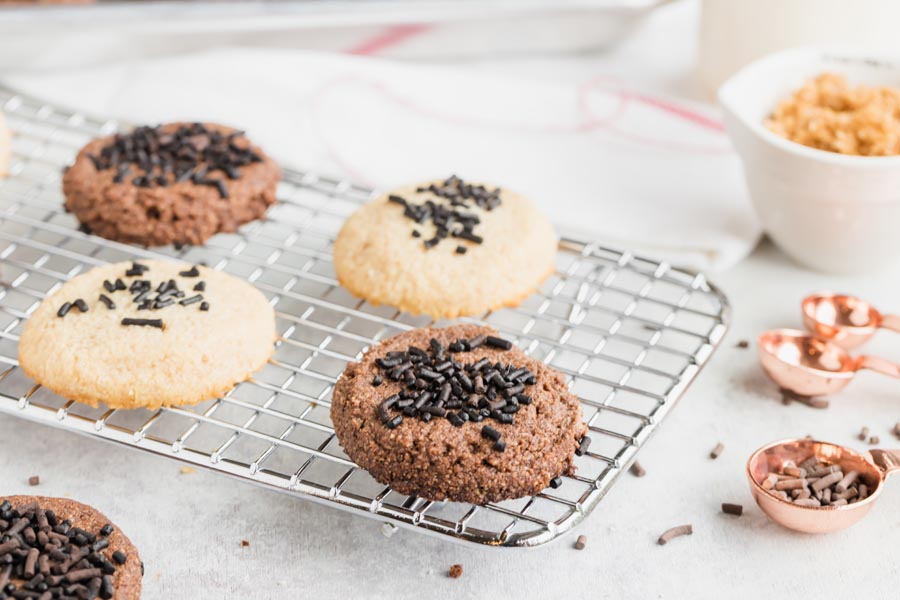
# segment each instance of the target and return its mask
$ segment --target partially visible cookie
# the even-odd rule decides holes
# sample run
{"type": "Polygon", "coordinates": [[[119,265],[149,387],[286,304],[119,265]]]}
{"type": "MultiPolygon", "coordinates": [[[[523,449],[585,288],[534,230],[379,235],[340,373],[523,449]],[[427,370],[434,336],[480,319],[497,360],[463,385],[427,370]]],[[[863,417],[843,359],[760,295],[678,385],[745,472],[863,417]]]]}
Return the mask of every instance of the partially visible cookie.
{"type": "Polygon", "coordinates": [[[434,500],[448,500],[481,504],[536,494],[547,487],[556,477],[574,473],[574,456],[587,431],[577,397],[569,393],[564,376],[500,338],[494,329],[473,325],[460,325],[442,329],[417,329],[392,337],[369,350],[359,363],[350,363],[336,384],[332,400],[331,415],[337,437],[347,455],[379,481],[402,493],[434,500]]]}
{"type": "Polygon", "coordinates": [[[335,270],[340,283],[351,292],[375,304],[386,304],[414,314],[426,314],[435,318],[450,318],[479,314],[487,310],[516,305],[535,290],[554,269],[557,240],[552,224],[527,198],[514,192],[469,183],[453,177],[446,180],[398,188],[361,207],[344,224],[334,244],[335,270]]]}
{"type": "Polygon", "coordinates": [[[209,123],[173,123],[155,127],[139,127],[128,133],[93,140],[84,147],[63,177],[65,205],[90,232],[108,239],[151,246],[173,244],[201,244],[217,232],[234,232],[240,225],[262,217],[268,207],[276,201],[276,186],[280,178],[280,169],[261,149],[254,145],[240,132],[226,126],[209,123]]]}
{"type": "Polygon", "coordinates": [[[8,174],[9,164],[11,156],[11,133],[6,124],[4,116],[2,112],[0,112],[0,179],[8,174]]]}
{"type": "Polygon", "coordinates": [[[102,402],[113,408],[155,407],[193,404],[224,394],[263,366],[273,351],[275,336],[274,311],[263,295],[250,284],[227,274],[204,267],[161,261],[109,264],[75,277],[42,302],[25,324],[19,343],[20,367],[37,382],[64,397],[94,406],[102,402]]]}
{"type": "Polygon", "coordinates": [[[141,597],[142,562],[134,545],[104,514],[89,506],[69,499],[34,496],[0,497],[0,591],[5,588],[9,598],[55,598],[72,599],[94,597],[118,600],[137,600],[141,597]]]}

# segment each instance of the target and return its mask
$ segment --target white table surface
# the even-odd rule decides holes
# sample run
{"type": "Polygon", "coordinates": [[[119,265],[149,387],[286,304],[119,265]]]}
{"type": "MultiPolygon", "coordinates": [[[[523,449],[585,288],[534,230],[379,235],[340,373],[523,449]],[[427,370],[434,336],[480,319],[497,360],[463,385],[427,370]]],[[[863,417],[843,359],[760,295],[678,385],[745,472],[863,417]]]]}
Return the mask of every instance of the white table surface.
{"type": "MultiPolygon", "coordinates": [[[[800,269],[766,244],[738,267],[711,277],[729,295],[734,309],[732,330],[697,381],[638,457],[648,472],[642,480],[625,474],[586,522],[555,544],[529,551],[465,547],[404,530],[385,538],[378,522],[259,489],[206,471],[182,475],[179,463],[6,417],[0,419],[0,492],[67,496],[97,506],[121,526],[137,545],[146,564],[144,598],[416,598],[752,598],[774,596],[895,598],[900,569],[893,556],[900,548],[897,484],[892,484],[867,519],[850,530],[825,536],[797,535],[770,523],[752,503],[743,472],[746,457],[758,446],[780,438],[809,435],[861,447],[854,434],[867,424],[887,448],[899,443],[888,431],[900,418],[899,383],[864,373],[824,411],[800,405],[782,406],[776,389],[762,375],[753,350],[734,347],[770,327],[799,326],[799,301],[809,291],[826,288],[853,291],[887,310],[900,310],[900,279],[897,270],[873,276],[832,277],[800,269]],[[665,528],[692,522],[695,534],[661,547],[655,541],[665,528]],[[725,501],[744,504],[744,517],[723,516],[718,508],[725,501]],[[445,573],[454,562],[465,566],[463,578],[451,581],[445,573]],[[717,461],[708,459],[709,450],[720,440],[726,449],[717,461]],[[578,552],[571,547],[578,533],[588,536],[587,548],[578,552]],[[41,486],[31,489],[26,479],[39,473],[41,486]]],[[[643,32],[611,55],[485,63],[479,68],[527,71],[539,77],[576,79],[599,67],[653,88],[689,96],[695,7],[690,3],[671,7],[649,23],[643,32]],[[648,45],[648,40],[675,37],[679,46],[648,45]]],[[[881,333],[871,348],[900,361],[894,334],[881,333]]]]}
{"type": "MultiPolygon", "coordinates": [[[[751,500],[743,472],[746,457],[759,445],[785,437],[810,435],[863,448],[854,435],[867,424],[887,448],[898,444],[888,431],[899,418],[898,383],[874,374],[863,374],[824,411],[797,404],[785,406],[759,369],[754,350],[734,347],[739,340],[752,339],[767,327],[799,325],[798,303],[806,292],[824,287],[862,294],[886,309],[899,309],[900,283],[897,272],[872,277],[840,278],[804,271],[766,245],[740,266],[715,278],[733,302],[734,324],[717,354],[638,457],[648,474],[641,479],[625,474],[589,518],[571,534],[546,547],[525,551],[462,546],[403,530],[386,539],[378,522],[264,490],[204,471],[181,475],[179,463],[11,418],[0,418],[0,476],[4,493],[37,493],[72,497],[101,508],[133,538],[146,564],[145,598],[428,598],[432,597],[489,598],[754,598],[769,595],[841,598],[863,591],[870,598],[894,597],[899,573],[894,551],[900,550],[900,488],[893,482],[867,518],[849,531],[821,536],[795,534],[769,522],[751,500]],[[670,526],[692,522],[695,534],[657,546],[658,535],[670,526]],[[743,503],[746,512],[740,519],[720,513],[721,501],[743,503]],[[454,562],[464,565],[464,577],[451,581],[445,573],[454,562]],[[709,450],[721,440],[726,448],[718,460],[708,459],[709,450]],[[579,533],[588,536],[587,548],[578,552],[571,546],[579,533]],[[40,487],[28,487],[27,477],[40,474],[40,487]]],[[[894,334],[882,332],[871,347],[900,360],[894,334]]]]}

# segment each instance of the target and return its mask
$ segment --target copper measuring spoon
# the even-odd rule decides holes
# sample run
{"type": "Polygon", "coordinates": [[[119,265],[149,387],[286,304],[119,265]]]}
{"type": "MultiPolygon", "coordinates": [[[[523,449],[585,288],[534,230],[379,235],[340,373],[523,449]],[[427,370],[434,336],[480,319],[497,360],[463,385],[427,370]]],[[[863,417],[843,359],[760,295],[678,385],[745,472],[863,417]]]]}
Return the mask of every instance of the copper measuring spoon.
{"type": "Polygon", "coordinates": [[[802,301],[803,321],[808,330],[847,349],[855,347],[870,339],[880,327],[900,332],[900,316],[883,314],[867,302],[855,297],[841,294],[822,293],[810,295],[802,301]]]}
{"type": "Polygon", "coordinates": [[[870,459],[848,448],[825,442],[806,439],[795,439],[772,443],[754,452],[748,460],[746,469],[752,495],[759,506],[772,520],[789,529],[810,533],[825,533],[839,530],[853,525],[867,514],[881,493],[885,479],[900,470],[900,450],[869,450],[870,459]],[[792,459],[797,465],[813,455],[817,456],[821,461],[839,465],[845,474],[852,470],[858,471],[860,480],[868,486],[868,497],[857,502],[840,506],[809,507],[797,505],[769,493],[761,485],[770,472],[780,472],[784,463],[792,459]]]}
{"type": "Polygon", "coordinates": [[[900,366],[881,358],[865,355],[853,357],[837,344],[797,330],[779,329],[763,333],[758,340],[758,351],[761,364],[767,375],[781,387],[803,396],[821,396],[838,392],[850,382],[858,370],[865,369],[900,378],[900,366]]]}

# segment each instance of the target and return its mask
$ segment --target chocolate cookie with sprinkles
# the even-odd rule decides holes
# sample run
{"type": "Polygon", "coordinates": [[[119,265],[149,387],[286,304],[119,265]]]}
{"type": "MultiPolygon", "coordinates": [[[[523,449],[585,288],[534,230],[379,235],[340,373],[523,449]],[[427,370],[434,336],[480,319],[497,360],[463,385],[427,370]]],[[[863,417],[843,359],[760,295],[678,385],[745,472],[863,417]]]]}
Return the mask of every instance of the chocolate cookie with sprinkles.
{"type": "Polygon", "coordinates": [[[44,300],[25,323],[19,342],[19,363],[24,372],[40,384],[62,396],[94,406],[103,403],[113,408],[148,408],[192,404],[222,395],[263,366],[273,351],[276,334],[273,309],[263,295],[247,282],[204,266],[161,261],[108,264],[73,278],[44,300]]]}
{"type": "Polygon", "coordinates": [[[137,600],[141,597],[142,562],[132,542],[100,512],[93,508],[69,499],[32,496],[0,497],[0,598],[32,598],[37,600],[101,598],[105,600],[137,600]]]}
{"type": "Polygon", "coordinates": [[[83,148],[63,177],[65,208],[76,216],[84,229],[107,239],[150,246],[172,244],[201,244],[217,232],[234,232],[240,225],[262,217],[267,208],[276,201],[275,192],[281,170],[261,149],[251,143],[243,133],[222,125],[207,123],[172,123],[155,127],[139,127],[127,133],[95,139],[83,148]]]}
{"type": "Polygon", "coordinates": [[[540,361],[530,358],[491,328],[474,325],[460,325],[442,329],[417,329],[392,337],[369,350],[359,363],[351,363],[338,380],[333,393],[331,415],[337,437],[348,456],[380,482],[399,492],[432,500],[447,500],[481,504],[532,495],[561,483],[560,476],[574,474],[574,456],[585,451],[589,442],[578,399],[569,392],[563,376],[540,361]]]}
{"type": "Polygon", "coordinates": [[[398,188],[362,206],[345,222],[336,239],[333,252],[337,278],[350,292],[375,304],[386,304],[408,312],[442,318],[476,315],[495,308],[517,305],[533,292],[554,269],[558,239],[550,222],[527,198],[512,191],[463,181],[455,176],[445,180],[398,188]]]}

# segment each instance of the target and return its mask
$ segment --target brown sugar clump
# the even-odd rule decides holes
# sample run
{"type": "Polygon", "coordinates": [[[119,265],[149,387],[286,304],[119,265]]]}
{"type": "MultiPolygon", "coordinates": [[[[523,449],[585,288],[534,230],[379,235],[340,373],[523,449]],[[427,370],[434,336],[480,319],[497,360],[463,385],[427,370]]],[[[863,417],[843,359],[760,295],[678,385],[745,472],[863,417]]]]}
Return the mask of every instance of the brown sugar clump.
{"type": "Polygon", "coordinates": [[[789,97],[780,103],[765,123],[766,128],[787,139],[811,147],[840,154],[871,156],[900,155],[900,89],[877,86],[851,86],[843,75],[832,73],[824,73],[806,83],[789,97]]]}

